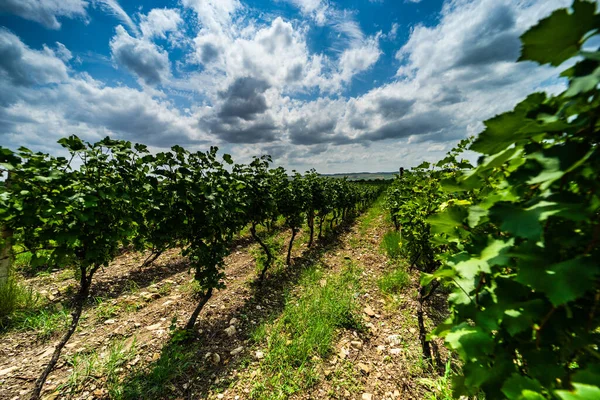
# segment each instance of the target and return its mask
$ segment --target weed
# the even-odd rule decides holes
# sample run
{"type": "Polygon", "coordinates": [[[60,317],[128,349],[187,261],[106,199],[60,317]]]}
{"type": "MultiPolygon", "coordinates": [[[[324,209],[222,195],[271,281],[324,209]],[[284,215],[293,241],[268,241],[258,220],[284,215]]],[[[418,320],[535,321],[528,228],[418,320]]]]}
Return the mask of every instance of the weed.
{"type": "Polygon", "coordinates": [[[366,213],[361,219],[359,226],[359,230],[360,234],[364,236],[370,228],[371,229],[375,224],[379,216],[383,214],[383,210],[384,196],[380,196],[373,204],[366,213]]]}
{"type": "Polygon", "coordinates": [[[454,398],[452,392],[450,382],[450,376],[452,372],[450,360],[446,363],[444,375],[435,379],[429,378],[422,378],[417,381],[424,386],[431,392],[427,394],[426,400],[450,400],[454,398]]]}
{"type": "Polygon", "coordinates": [[[165,283],[158,289],[158,293],[162,296],[161,297],[167,296],[171,291],[173,285],[169,283],[165,283]]]}
{"type": "Polygon", "coordinates": [[[112,342],[104,352],[100,354],[96,351],[85,354],[80,353],[73,356],[69,362],[72,368],[72,371],[67,381],[60,389],[67,393],[74,393],[85,386],[101,377],[106,377],[106,385],[110,398],[121,398],[123,393],[123,388],[121,384],[120,373],[127,362],[133,359],[136,354],[136,342],[135,337],[131,343],[126,340],[112,342]]]}
{"type": "MultiPolygon", "coordinates": [[[[337,389],[343,388],[351,393],[358,393],[362,391],[363,387],[360,380],[357,376],[357,372],[356,367],[353,362],[345,361],[343,365],[333,371],[329,377],[331,381],[331,385],[337,389]]],[[[335,395],[335,391],[329,394],[331,395],[335,395]]]]}
{"type": "Polygon", "coordinates": [[[197,280],[193,279],[192,279],[179,286],[181,291],[185,293],[187,293],[193,296],[199,295],[203,293],[202,287],[200,285],[197,280]]]}
{"type": "Polygon", "coordinates": [[[21,331],[35,331],[39,340],[46,340],[53,336],[54,332],[65,330],[70,318],[69,312],[61,307],[58,309],[55,307],[48,307],[44,309],[33,309],[17,312],[11,317],[9,324],[10,329],[21,331]]]}
{"type": "Polygon", "coordinates": [[[410,284],[410,279],[408,273],[401,269],[402,268],[398,268],[390,272],[384,274],[378,281],[378,286],[381,291],[389,295],[397,294],[399,293],[410,284]]]}
{"type": "Polygon", "coordinates": [[[129,279],[126,282],[126,291],[132,294],[134,294],[138,293],[140,289],[138,284],[134,281],[129,279]]]}
{"type": "MultiPolygon", "coordinates": [[[[190,345],[174,342],[170,342],[163,349],[160,358],[147,368],[135,371],[134,374],[119,382],[115,387],[112,392],[111,398],[116,400],[170,398],[172,385],[169,383],[185,375],[190,366],[194,364],[197,360],[197,352],[190,345]]],[[[196,369],[196,373],[201,372],[196,369]]]]}
{"type": "MultiPolygon", "coordinates": [[[[284,247],[285,247],[284,238],[278,235],[269,236],[263,237],[262,240],[270,250],[273,258],[270,268],[271,273],[285,267],[285,260],[282,254],[284,247]]],[[[267,259],[267,256],[264,251],[260,246],[258,246],[250,250],[250,254],[254,257],[257,273],[261,272],[267,259]]]]}
{"type": "Polygon", "coordinates": [[[41,302],[39,295],[16,279],[12,273],[6,283],[0,286],[0,329],[6,325],[7,321],[15,312],[30,309],[36,308],[41,302]]]}

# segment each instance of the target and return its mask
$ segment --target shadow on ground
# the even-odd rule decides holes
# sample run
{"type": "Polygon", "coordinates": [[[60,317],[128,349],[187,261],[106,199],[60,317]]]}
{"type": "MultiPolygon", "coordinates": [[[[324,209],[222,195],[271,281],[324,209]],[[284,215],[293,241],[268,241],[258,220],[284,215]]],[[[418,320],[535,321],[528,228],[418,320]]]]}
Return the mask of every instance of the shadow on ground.
{"type": "Polygon", "coordinates": [[[313,247],[304,251],[300,257],[294,258],[291,267],[281,269],[268,275],[262,284],[255,281],[249,284],[250,295],[247,300],[229,310],[230,314],[211,319],[202,318],[198,325],[201,335],[186,343],[175,343],[171,341],[163,347],[160,357],[142,370],[125,377],[120,388],[114,397],[128,399],[182,398],[189,399],[206,398],[211,391],[225,391],[235,378],[234,372],[247,366],[252,360],[252,355],[247,354],[234,357],[228,356],[232,348],[232,340],[223,330],[229,326],[229,315],[236,315],[242,317],[242,323],[237,332],[238,346],[250,340],[253,330],[264,322],[274,319],[283,311],[289,291],[298,281],[307,267],[321,261],[324,254],[341,246],[341,236],[351,228],[355,219],[351,219],[336,227],[313,247]],[[208,352],[220,354],[221,360],[217,365],[213,365],[205,356],[208,352]]]}

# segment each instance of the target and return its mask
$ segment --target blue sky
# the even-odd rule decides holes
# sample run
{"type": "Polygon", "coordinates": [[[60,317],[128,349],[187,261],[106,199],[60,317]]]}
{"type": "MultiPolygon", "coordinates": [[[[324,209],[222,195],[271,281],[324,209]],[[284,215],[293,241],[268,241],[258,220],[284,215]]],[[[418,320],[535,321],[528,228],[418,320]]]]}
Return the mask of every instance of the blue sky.
{"type": "Polygon", "coordinates": [[[266,0],[252,1],[230,0],[3,0],[0,4],[0,146],[29,148],[55,153],[62,151],[55,141],[71,133],[93,142],[107,135],[148,144],[157,152],[178,143],[195,150],[217,145],[243,162],[258,154],[271,153],[277,164],[301,170],[314,167],[323,172],[388,171],[438,159],[460,139],[480,131],[483,120],[510,108],[532,90],[558,91],[563,85],[554,70],[529,63],[515,63],[519,53],[519,35],[555,8],[569,6],[570,0],[266,0]]]}

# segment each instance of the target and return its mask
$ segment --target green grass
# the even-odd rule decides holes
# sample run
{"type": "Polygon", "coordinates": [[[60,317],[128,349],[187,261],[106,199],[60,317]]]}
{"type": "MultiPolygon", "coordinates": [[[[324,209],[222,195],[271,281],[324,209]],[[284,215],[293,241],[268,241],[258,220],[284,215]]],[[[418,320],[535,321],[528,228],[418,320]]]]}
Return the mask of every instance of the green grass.
{"type": "Polygon", "coordinates": [[[404,289],[409,286],[410,282],[409,274],[401,268],[397,268],[394,270],[386,273],[378,280],[377,284],[381,291],[389,295],[398,294],[404,289]]]}
{"type": "Polygon", "coordinates": [[[69,311],[62,308],[58,309],[53,306],[42,309],[34,309],[16,312],[11,318],[7,328],[12,330],[21,331],[35,331],[39,340],[45,341],[52,337],[56,332],[65,330],[70,320],[69,311]]]}
{"type": "Polygon", "coordinates": [[[384,236],[382,240],[381,247],[384,251],[388,258],[395,260],[401,256],[401,233],[396,231],[388,231],[384,236]]]}
{"type": "Polygon", "coordinates": [[[321,269],[317,266],[309,267],[303,274],[300,284],[300,293],[296,296],[289,295],[284,310],[278,319],[262,328],[257,328],[253,337],[267,342],[265,356],[261,363],[262,378],[255,385],[250,396],[255,399],[283,399],[312,385],[318,381],[317,362],[329,355],[332,350],[338,328],[362,330],[362,323],[358,315],[355,294],[359,289],[360,270],[349,263],[343,273],[325,278],[321,269]]]}
{"type": "Polygon", "coordinates": [[[35,308],[41,304],[41,299],[39,295],[30,288],[27,287],[21,282],[15,278],[14,274],[11,274],[6,284],[0,286],[0,330],[7,325],[9,319],[17,312],[35,308]]]}
{"type": "Polygon", "coordinates": [[[100,297],[95,297],[94,300],[96,304],[95,310],[97,318],[102,321],[109,319],[118,315],[122,308],[116,304],[110,301],[107,301],[100,297]]]}
{"type": "Polygon", "coordinates": [[[361,219],[359,225],[359,231],[361,235],[365,235],[369,229],[373,228],[378,221],[379,216],[384,213],[384,197],[383,195],[379,197],[367,211],[361,219]]]}
{"type": "MultiPolygon", "coordinates": [[[[265,244],[271,251],[273,258],[269,270],[273,272],[278,270],[285,266],[285,257],[283,253],[285,246],[284,237],[280,235],[263,237],[262,239],[265,244]]],[[[261,272],[267,259],[267,256],[261,246],[257,246],[250,251],[251,255],[254,257],[256,265],[256,271],[258,275],[261,272]]]]}
{"type": "Polygon", "coordinates": [[[107,390],[110,398],[115,399],[123,397],[124,388],[121,384],[121,372],[126,364],[135,357],[137,352],[135,338],[132,343],[128,345],[127,340],[120,340],[112,342],[105,351],[99,354],[96,350],[88,353],[82,353],[73,355],[69,361],[72,371],[67,381],[60,389],[63,394],[72,394],[82,390],[86,386],[95,382],[100,378],[106,379],[104,386],[107,390]]]}
{"type": "Polygon", "coordinates": [[[422,378],[418,380],[418,383],[427,388],[429,391],[424,399],[431,400],[450,400],[454,399],[452,394],[451,383],[451,378],[452,372],[451,365],[449,360],[446,364],[444,375],[434,379],[430,378],[422,378]]]}

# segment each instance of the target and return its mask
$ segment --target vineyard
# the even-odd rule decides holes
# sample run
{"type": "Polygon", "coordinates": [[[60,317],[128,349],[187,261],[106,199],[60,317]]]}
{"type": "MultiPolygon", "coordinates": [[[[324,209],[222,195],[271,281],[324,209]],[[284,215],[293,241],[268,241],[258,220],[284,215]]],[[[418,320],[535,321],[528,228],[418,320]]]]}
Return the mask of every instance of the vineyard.
{"type": "Polygon", "coordinates": [[[561,74],[568,86],[560,94],[532,93],[510,111],[487,120],[480,135],[462,140],[444,159],[399,172],[392,180],[355,181],[322,176],[312,169],[303,174],[274,166],[270,156],[255,157],[249,164],[239,164],[216,148],[195,153],[177,145],[167,152],[152,153],[145,145],[107,138],[92,144],[73,136],[59,140],[69,157],[0,147],[0,170],[5,178],[0,187],[0,398],[109,398],[113,399],[162,398],[300,399],[317,398],[394,399],[412,398],[535,399],[600,400],[600,158],[598,147],[600,127],[600,53],[585,46],[600,28],[596,3],[576,0],[570,10],[557,10],[523,35],[520,61],[566,68],[561,74]]]}

